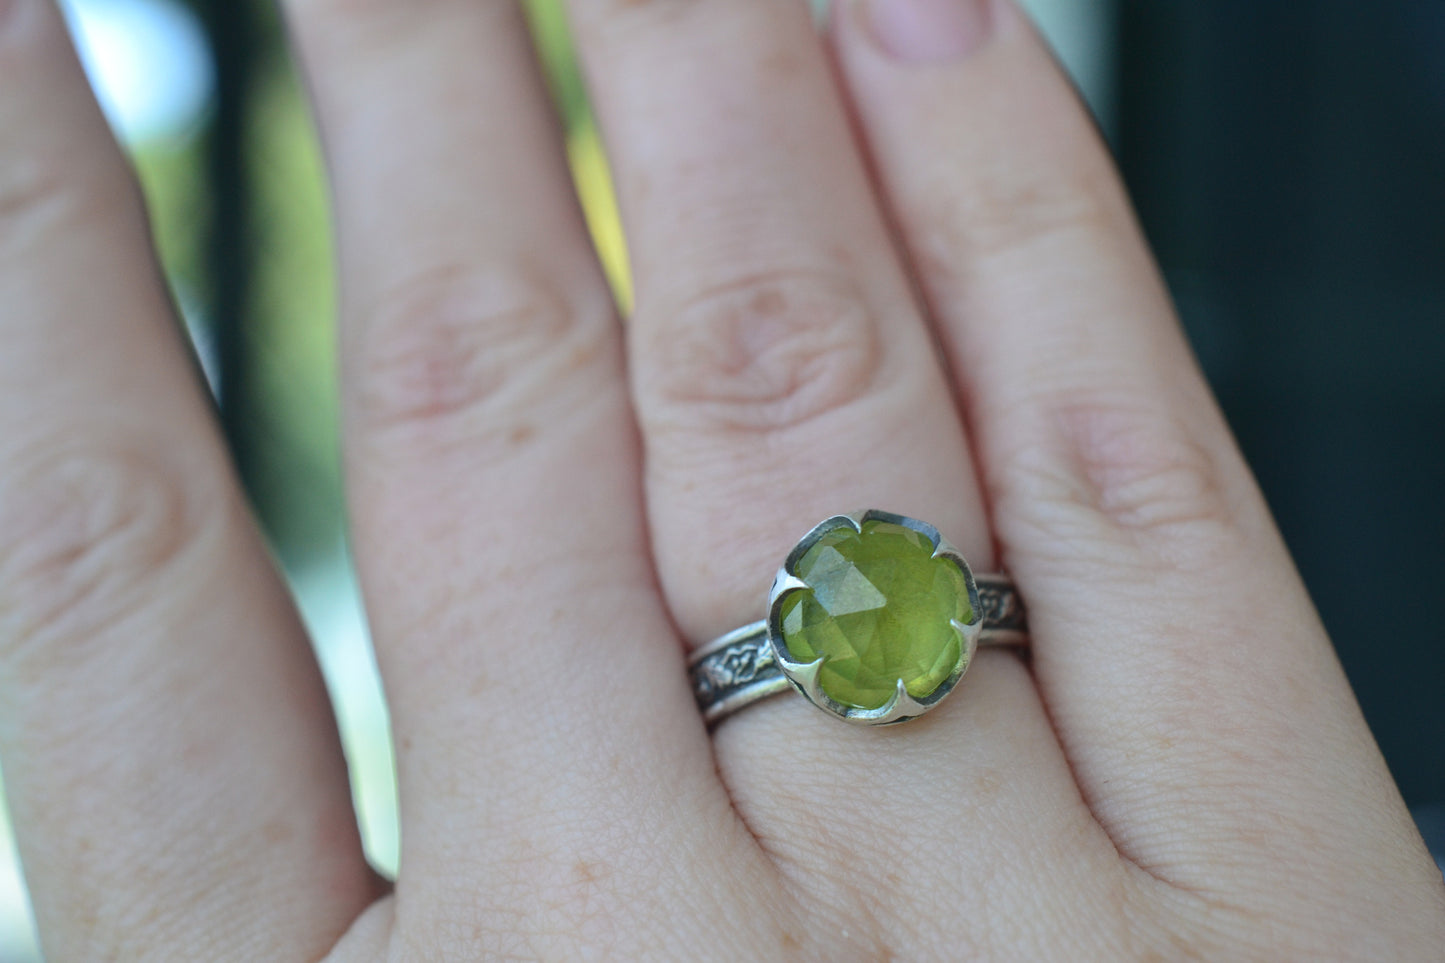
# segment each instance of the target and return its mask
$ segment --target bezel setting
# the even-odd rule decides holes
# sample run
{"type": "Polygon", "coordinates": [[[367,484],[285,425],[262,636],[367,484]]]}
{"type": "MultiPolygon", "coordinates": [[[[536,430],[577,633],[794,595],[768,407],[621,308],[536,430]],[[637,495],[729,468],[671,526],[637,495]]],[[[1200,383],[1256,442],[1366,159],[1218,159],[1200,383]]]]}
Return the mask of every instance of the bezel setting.
{"type": "Polygon", "coordinates": [[[814,705],[849,723],[868,726],[891,725],[918,717],[935,707],[954,689],[972,662],[982,629],[983,615],[975,578],[965,559],[933,526],[913,518],[873,509],[829,517],[815,527],[796,544],[777,573],[770,592],[767,623],[769,640],[776,664],[791,685],[814,705]],[[953,671],[932,693],[920,699],[912,696],[900,678],[894,695],[886,704],[875,709],[865,709],[839,703],[822,690],[818,677],[827,657],[804,663],[793,659],[783,638],[781,615],[784,600],[794,592],[810,590],[810,586],[795,574],[797,565],[806,553],[824,536],[847,526],[861,534],[864,523],[870,521],[889,523],[909,529],[928,538],[934,546],[931,557],[944,559],[957,567],[967,588],[971,619],[968,623],[949,620],[960,638],[960,658],[953,671]]]}

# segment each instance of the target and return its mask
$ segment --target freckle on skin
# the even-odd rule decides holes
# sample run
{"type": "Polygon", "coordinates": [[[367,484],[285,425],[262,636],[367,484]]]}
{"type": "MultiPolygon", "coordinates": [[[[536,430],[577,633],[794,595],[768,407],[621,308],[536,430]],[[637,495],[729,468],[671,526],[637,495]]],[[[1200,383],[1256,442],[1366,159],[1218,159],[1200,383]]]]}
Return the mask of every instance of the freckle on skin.
{"type": "Polygon", "coordinates": [[[262,837],[265,842],[273,844],[282,843],[294,836],[294,830],[289,824],[283,821],[278,820],[267,823],[261,830],[262,837]]]}
{"type": "Polygon", "coordinates": [[[568,371],[579,371],[589,366],[598,356],[602,348],[601,341],[580,347],[571,353],[568,364],[568,371]]]}
{"type": "Polygon", "coordinates": [[[801,949],[801,944],[797,937],[790,932],[784,930],[781,941],[782,947],[786,950],[793,951],[801,949]]]}
{"type": "Polygon", "coordinates": [[[786,80],[798,74],[803,65],[799,57],[792,50],[783,49],[774,52],[766,56],[761,63],[762,72],[769,80],[786,80]]]}
{"type": "Polygon", "coordinates": [[[533,438],[536,434],[536,430],[534,426],[525,423],[516,426],[509,432],[507,437],[510,444],[516,446],[520,446],[533,438]]]}
{"type": "Polygon", "coordinates": [[[755,314],[762,316],[774,316],[782,313],[786,306],[786,299],[779,291],[765,289],[756,293],[751,299],[750,308],[755,314]]]}
{"type": "Polygon", "coordinates": [[[843,266],[850,271],[857,265],[852,248],[837,242],[827,245],[826,252],[833,262],[843,266]]]}
{"type": "Polygon", "coordinates": [[[181,756],[184,763],[189,767],[203,767],[211,761],[214,755],[214,746],[208,743],[199,743],[189,745],[183,749],[181,756]]]}
{"type": "Polygon", "coordinates": [[[975,788],[976,798],[982,799],[991,798],[998,794],[1002,781],[998,773],[990,770],[983,770],[978,773],[975,780],[975,788]]]}

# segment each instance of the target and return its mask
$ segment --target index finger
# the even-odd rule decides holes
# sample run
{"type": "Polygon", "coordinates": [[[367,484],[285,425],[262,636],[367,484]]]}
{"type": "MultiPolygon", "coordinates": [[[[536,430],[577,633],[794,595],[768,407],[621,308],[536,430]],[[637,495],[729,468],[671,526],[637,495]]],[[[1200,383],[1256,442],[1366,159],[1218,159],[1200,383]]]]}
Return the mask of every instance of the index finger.
{"type": "Polygon", "coordinates": [[[0,620],[0,754],[42,940],[51,958],[214,957],[218,947],[253,960],[322,955],[376,893],[357,838],[345,769],[323,687],[300,624],[248,514],[154,265],[137,191],[89,93],[54,5],[41,0],[0,3],[0,620]]]}

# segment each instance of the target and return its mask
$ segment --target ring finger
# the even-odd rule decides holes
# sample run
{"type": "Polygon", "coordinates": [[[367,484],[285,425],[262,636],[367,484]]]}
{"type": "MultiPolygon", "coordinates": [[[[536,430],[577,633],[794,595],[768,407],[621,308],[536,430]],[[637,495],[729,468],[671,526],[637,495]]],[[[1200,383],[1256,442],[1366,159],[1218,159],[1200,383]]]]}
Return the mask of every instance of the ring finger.
{"type": "MultiPolygon", "coordinates": [[[[994,566],[984,511],[965,437],[942,368],[886,232],[805,4],[758,0],[621,6],[608,0],[572,0],[577,36],[611,152],[635,270],[637,309],[629,331],[634,397],[647,448],[647,502],[660,581],[675,620],[693,646],[760,616],[770,576],[795,539],[820,518],[869,506],[927,519],[957,543],[979,572],[994,566]]],[[[848,877],[826,861],[909,862],[944,899],[938,873],[967,872],[906,859],[921,839],[881,835],[816,849],[817,823],[877,818],[876,801],[926,767],[929,776],[883,824],[934,816],[963,837],[957,851],[986,859],[1000,843],[973,836],[968,826],[1000,822],[953,819],[966,804],[1016,817],[1024,797],[1069,799],[1074,791],[1027,673],[1015,658],[987,653],[970,674],[969,694],[899,733],[848,730],[793,698],[755,707],[717,730],[718,764],[741,812],[779,862],[829,880],[848,877]],[[974,783],[1008,764],[1007,756],[1040,763],[1011,776],[1007,789],[978,795],[974,783]]],[[[828,893],[831,904],[877,896],[844,889],[828,893]]]]}

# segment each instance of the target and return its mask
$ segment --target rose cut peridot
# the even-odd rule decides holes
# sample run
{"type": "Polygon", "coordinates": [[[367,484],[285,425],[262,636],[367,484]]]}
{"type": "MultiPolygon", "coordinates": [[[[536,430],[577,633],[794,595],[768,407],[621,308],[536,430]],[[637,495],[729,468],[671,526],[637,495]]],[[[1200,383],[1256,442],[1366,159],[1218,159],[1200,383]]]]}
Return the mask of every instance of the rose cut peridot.
{"type": "Polygon", "coordinates": [[[898,524],[875,519],[862,522],[861,532],[845,526],[826,533],[797,561],[792,573],[807,585],[784,596],[779,613],[783,643],[794,662],[808,664],[823,658],[817,681],[824,694],[846,707],[868,710],[884,707],[895,694],[900,679],[912,697],[923,700],[952,676],[962,657],[961,637],[951,622],[971,623],[972,613],[967,584],[959,567],[950,558],[933,556],[934,545],[928,537],[898,524]]]}

